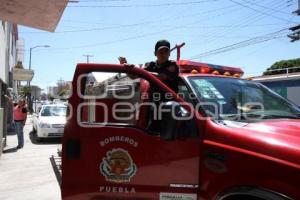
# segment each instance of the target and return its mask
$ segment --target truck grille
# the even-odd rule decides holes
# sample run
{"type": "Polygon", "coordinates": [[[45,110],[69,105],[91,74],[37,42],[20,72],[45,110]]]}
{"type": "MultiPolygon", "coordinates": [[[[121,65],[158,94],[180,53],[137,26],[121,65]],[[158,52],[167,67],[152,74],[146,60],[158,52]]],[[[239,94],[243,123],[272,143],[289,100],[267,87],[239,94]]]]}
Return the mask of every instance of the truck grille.
{"type": "Polygon", "coordinates": [[[55,128],[64,128],[65,124],[52,124],[52,127],[55,128]]]}
{"type": "Polygon", "coordinates": [[[63,133],[48,133],[48,137],[62,137],[63,135],[63,133]]]}

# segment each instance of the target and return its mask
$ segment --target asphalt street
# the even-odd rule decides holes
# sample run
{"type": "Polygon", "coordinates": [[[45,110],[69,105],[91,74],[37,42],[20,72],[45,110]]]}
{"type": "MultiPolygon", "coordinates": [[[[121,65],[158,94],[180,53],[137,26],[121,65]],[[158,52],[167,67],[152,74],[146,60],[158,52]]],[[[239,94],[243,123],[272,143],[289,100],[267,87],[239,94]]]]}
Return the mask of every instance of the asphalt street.
{"type": "Polygon", "coordinates": [[[24,130],[24,135],[25,141],[24,148],[20,149],[16,149],[17,143],[17,137],[15,133],[10,133],[7,138],[7,145],[4,150],[4,152],[0,158],[0,199],[3,200],[57,200],[61,199],[60,194],[60,188],[50,161],[51,155],[57,155],[57,150],[60,146],[60,140],[56,139],[47,140],[42,142],[37,142],[35,138],[35,134],[32,133],[32,117],[29,115],[24,130]]]}

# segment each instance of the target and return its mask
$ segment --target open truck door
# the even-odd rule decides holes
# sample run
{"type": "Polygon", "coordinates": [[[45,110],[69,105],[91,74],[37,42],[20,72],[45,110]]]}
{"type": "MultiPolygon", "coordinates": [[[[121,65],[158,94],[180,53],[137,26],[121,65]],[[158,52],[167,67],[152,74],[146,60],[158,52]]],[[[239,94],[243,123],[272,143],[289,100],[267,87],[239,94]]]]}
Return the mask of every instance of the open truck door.
{"type": "Polygon", "coordinates": [[[175,114],[179,109],[189,112],[180,105],[184,102],[175,97],[173,92],[153,75],[140,68],[129,68],[122,65],[87,64],[78,64],[76,70],[73,81],[73,93],[69,100],[70,105],[68,119],[64,134],[62,152],[62,183],[61,187],[63,200],[80,200],[147,199],[169,200],[173,199],[194,200],[199,199],[199,174],[201,142],[200,137],[200,129],[201,125],[192,118],[183,123],[177,113],[177,119],[172,118],[169,111],[164,112],[161,121],[163,126],[160,131],[153,132],[148,129],[152,111],[149,89],[154,86],[160,88],[174,97],[166,104],[167,108],[175,108],[175,114]],[[128,74],[137,78],[129,78],[128,74]]]}

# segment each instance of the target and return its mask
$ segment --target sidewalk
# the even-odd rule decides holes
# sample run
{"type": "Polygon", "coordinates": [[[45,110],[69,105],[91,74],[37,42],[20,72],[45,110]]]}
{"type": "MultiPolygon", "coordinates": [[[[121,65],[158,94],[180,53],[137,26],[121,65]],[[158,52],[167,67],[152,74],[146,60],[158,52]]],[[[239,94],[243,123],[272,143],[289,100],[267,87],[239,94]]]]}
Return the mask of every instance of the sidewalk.
{"type": "Polygon", "coordinates": [[[24,148],[20,149],[16,149],[17,143],[17,136],[14,134],[8,135],[7,140],[8,145],[5,149],[5,151],[0,159],[0,199],[3,200],[57,200],[61,199],[59,185],[56,178],[49,158],[51,155],[55,155],[60,144],[58,140],[53,140],[41,143],[37,143],[34,136],[31,132],[32,128],[31,116],[28,116],[27,122],[24,131],[24,137],[25,141],[24,148]]]}

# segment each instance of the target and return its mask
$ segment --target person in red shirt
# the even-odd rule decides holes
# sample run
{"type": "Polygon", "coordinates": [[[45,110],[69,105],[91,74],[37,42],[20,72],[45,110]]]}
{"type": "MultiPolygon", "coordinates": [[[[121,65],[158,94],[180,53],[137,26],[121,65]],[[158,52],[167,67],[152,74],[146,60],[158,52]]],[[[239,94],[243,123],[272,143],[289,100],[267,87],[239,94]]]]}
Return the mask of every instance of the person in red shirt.
{"type": "Polygon", "coordinates": [[[15,130],[17,134],[18,140],[18,145],[17,147],[18,149],[23,148],[24,144],[24,136],[23,129],[25,125],[27,117],[27,112],[26,103],[24,99],[21,99],[17,102],[19,103],[14,107],[13,112],[14,121],[15,125],[15,130]]]}

